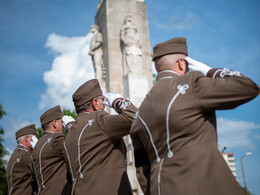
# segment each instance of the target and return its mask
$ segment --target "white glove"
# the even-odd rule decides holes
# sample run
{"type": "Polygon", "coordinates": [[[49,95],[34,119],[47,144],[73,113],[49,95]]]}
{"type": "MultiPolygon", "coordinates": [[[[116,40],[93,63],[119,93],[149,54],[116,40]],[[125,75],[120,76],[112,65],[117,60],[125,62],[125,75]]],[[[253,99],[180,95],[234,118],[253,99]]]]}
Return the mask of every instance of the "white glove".
{"type": "Polygon", "coordinates": [[[38,141],[38,139],[34,136],[32,136],[32,141],[30,143],[32,147],[33,148],[34,148],[38,141]]]}
{"type": "Polygon", "coordinates": [[[189,70],[194,71],[199,71],[201,72],[206,76],[208,72],[208,71],[212,68],[203,63],[195,60],[189,57],[187,57],[184,59],[188,62],[188,66],[189,70]]]}
{"type": "Polygon", "coordinates": [[[123,98],[122,95],[121,95],[117,93],[104,93],[102,94],[105,99],[104,103],[103,101],[104,105],[105,105],[111,108],[112,108],[112,105],[115,99],[122,98],[123,98]]]}
{"type": "Polygon", "coordinates": [[[70,122],[75,121],[72,117],[68,115],[64,115],[62,118],[63,127],[65,128],[66,125],[70,122]]]}

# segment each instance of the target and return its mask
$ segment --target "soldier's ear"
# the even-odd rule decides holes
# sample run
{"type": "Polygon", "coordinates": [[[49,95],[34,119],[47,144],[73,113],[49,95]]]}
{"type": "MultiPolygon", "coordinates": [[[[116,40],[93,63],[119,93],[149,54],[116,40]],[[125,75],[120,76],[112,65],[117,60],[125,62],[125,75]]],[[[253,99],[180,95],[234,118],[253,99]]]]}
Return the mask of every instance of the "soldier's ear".
{"type": "Polygon", "coordinates": [[[57,126],[57,122],[58,121],[54,120],[52,122],[53,127],[56,128],[57,126]]]}
{"type": "Polygon", "coordinates": [[[96,98],[95,97],[92,101],[92,106],[94,111],[99,109],[98,99],[96,98]]]}
{"type": "Polygon", "coordinates": [[[178,69],[184,74],[186,71],[186,62],[181,58],[179,58],[177,63],[178,65],[178,69]]]}
{"type": "Polygon", "coordinates": [[[26,135],[24,140],[26,141],[24,142],[30,142],[29,136],[27,135],[26,135]]]}

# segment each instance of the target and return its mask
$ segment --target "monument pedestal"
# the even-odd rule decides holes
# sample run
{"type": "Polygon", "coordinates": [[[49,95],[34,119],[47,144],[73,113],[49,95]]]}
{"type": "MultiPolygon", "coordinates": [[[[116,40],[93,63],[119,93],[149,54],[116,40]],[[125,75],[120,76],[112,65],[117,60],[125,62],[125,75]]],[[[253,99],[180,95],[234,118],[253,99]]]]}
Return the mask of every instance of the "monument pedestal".
{"type": "Polygon", "coordinates": [[[141,75],[130,75],[132,74],[128,75],[124,78],[124,96],[128,98],[135,106],[139,107],[149,90],[149,84],[147,78],[141,75]]]}

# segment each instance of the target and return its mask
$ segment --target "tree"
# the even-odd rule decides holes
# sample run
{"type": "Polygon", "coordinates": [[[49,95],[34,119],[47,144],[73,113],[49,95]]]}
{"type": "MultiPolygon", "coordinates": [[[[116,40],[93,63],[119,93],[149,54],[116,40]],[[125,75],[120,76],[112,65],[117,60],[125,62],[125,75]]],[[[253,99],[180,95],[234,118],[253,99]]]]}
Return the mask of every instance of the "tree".
{"type": "MultiPolygon", "coordinates": [[[[76,120],[77,116],[76,112],[74,110],[72,111],[68,109],[63,108],[63,115],[67,115],[72,117],[72,118],[76,120]]],[[[66,129],[64,133],[66,136],[68,132],[67,131],[66,129]]]]}
{"type": "MultiPolygon", "coordinates": [[[[8,192],[7,176],[6,173],[6,164],[7,164],[6,160],[3,159],[5,155],[9,154],[8,153],[8,151],[4,148],[3,143],[3,137],[2,137],[4,134],[4,130],[0,125],[0,195],[6,195],[8,192]]],[[[0,120],[5,114],[6,116],[6,112],[2,109],[2,105],[0,103],[0,120]]]]}
{"type": "Polygon", "coordinates": [[[156,82],[156,80],[157,74],[154,74],[153,72],[153,84],[157,83],[156,82]]]}
{"type": "Polygon", "coordinates": [[[37,129],[36,127],[37,134],[37,138],[40,139],[41,138],[43,134],[43,130],[42,127],[38,127],[37,129]]]}
{"type": "Polygon", "coordinates": [[[68,109],[63,108],[63,113],[64,115],[68,115],[75,119],[76,121],[77,116],[76,112],[74,110],[72,111],[68,109]]]}
{"type": "Polygon", "coordinates": [[[247,192],[249,193],[246,194],[246,189],[245,188],[241,186],[241,187],[243,191],[246,195],[254,195],[254,194],[249,191],[247,188],[247,192]]]}

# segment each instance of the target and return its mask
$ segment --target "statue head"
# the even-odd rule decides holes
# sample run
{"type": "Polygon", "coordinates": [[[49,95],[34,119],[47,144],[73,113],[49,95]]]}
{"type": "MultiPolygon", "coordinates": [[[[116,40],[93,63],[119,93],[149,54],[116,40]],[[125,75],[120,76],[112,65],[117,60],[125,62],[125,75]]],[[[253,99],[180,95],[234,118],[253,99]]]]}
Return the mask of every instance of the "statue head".
{"type": "Polygon", "coordinates": [[[98,25],[95,24],[91,26],[91,32],[93,33],[97,31],[99,31],[99,29],[98,25]]]}
{"type": "Polygon", "coordinates": [[[132,16],[128,15],[125,17],[125,22],[124,20],[125,24],[133,22],[132,21],[132,16]]]}

